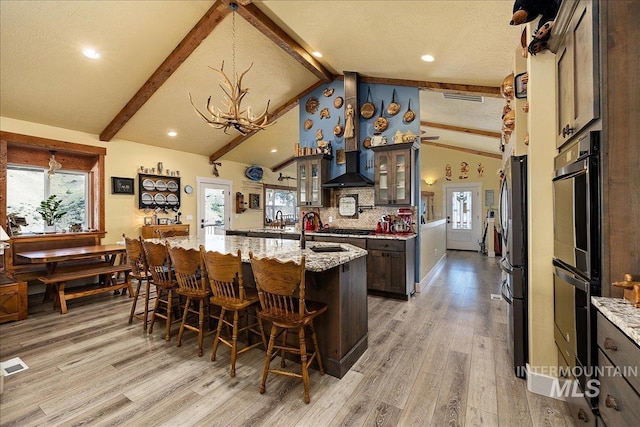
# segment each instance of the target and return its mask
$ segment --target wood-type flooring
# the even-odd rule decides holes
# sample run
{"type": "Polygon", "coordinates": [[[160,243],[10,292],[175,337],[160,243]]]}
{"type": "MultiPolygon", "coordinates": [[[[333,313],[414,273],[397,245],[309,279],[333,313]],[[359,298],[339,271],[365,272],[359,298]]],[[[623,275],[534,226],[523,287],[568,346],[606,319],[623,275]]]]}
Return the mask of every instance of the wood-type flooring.
{"type": "Polygon", "coordinates": [[[128,325],[130,298],[105,294],[71,301],[66,316],[53,310],[51,303],[42,304],[40,295],[31,296],[29,319],[0,325],[0,357],[2,361],[19,356],[30,369],[5,378],[4,392],[0,397],[0,426],[67,426],[82,425],[111,426],[435,426],[569,426],[573,424],[565,403],[528,392],[525,381],[514,377],[507,354],[505,301],[490,299],[491,293],[499,293],[500,274],[497,261],[474,252],[449,251],[444,266],[424,291],[407,302],[369,296],[369,348],[342,380],[311,370],[311,404],[304,404],[302,383],[299,379],[270,375],[265,395],[258,392],[265,353],[260,347],[238,357],[236,378],[229,377],[229,348],[220,345],[216,362],[210,362],[212,337],[205,338],[205,356],[197,357],[197,335],[186,330],[182,347],[176,347],[178,324],[173,325],[171,342],[165,342],[163,328],[159,323],[151,335],[143,335],[140,320],[128,325]]]}

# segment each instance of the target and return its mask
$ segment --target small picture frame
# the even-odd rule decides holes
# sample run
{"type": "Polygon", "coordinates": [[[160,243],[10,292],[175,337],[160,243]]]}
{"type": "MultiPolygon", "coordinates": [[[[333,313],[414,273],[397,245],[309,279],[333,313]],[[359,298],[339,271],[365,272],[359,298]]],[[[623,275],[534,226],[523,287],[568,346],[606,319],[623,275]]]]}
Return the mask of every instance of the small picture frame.
{"type": "Polygon", "coordinates": [[[134,178],[111,177],[112,189],[112,194],[129,194],[134,195],[134,178]]]}
{"type": "Polygon", "coordinates": [[[158,224],[156,225],[168,225],[169,222],[168,218],[158,218],[157,220],[158,224]]]}
{"type": "Polygon", "coordinates": [[[260,194],[249,193],[249,208],[252,209],[260,209],[260,194]]]}

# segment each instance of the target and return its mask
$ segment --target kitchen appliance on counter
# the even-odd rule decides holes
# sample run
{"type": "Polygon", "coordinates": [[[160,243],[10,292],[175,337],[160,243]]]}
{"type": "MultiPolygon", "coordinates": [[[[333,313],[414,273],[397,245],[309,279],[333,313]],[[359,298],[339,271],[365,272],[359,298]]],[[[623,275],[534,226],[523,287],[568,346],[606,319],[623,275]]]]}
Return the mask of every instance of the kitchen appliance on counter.
{"type": "MultiPolygon", "coordinates": [[[[599,132],[590,130],[565,149],[555,159],[555,172],[553,180],[554,252],[554,338],[560,358],[558,362],[577,373],[576,378],[582,391],[586,390],[587,383],[592,377],[591,367],[595,365],[595,314],[591,310],[591,296],[601,296],[600,275],[600,258],[599,132]]],[[[594,408],[596,403],[587,399],[589,404],[594,408]]]]}
{"type": "Polygon", "coordinates": [[[516,376],[523,378],[526,376],[526,365],[528,361],[528,322],[527,249],[527,156],[512,156],[506,160],[504,168],[504,178],[501,183],[499,213],[501,232],[503,240],[503,256],[500,262],[500,267],[503,272],[503,279],[501,287],[502,298],[507,302],[507,326],[508,334],[507,341],[509,354],[512,359],[516,376]]]}

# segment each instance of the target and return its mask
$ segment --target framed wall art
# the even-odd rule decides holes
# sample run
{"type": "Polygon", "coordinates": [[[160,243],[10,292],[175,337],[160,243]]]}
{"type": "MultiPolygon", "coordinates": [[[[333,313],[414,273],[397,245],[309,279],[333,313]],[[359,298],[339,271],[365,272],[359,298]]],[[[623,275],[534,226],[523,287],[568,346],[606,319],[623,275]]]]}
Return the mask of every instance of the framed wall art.
{"type": "Polygon", "coordinates": [[[249,208],[252,209],[260,209],[260,194],[249,193],[249,208]]]}
{"type": "Polygon", "coordinates": [[[134,194],[134,178],[111,177],[112,189],[112,194],[134,194]]]}

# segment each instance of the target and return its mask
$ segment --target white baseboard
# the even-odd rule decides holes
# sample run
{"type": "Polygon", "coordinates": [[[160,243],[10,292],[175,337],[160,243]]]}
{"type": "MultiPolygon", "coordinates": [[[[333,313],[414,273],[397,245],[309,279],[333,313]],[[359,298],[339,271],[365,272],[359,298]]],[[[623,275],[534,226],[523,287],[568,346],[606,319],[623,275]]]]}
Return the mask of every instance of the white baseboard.
{"type": "Polygon", "coordinates": [[[429,283],[435,276],[443,266],[446,258],[446,251],[439,260],[434,266],[420,282],[415,284],[415,291],[420,292],[426,288],[429,283]]]}
{"type": "Polygon", "coordinates": [[[561,397],[557,396],[553,396],[551,392],[553,388],[553,384],[557,381],[557,378],[550,376],[533,372],[531,372],[530,366],[531,365],[527,364],[527,388],[530,392],[538,394],[546,397],[550,397],[559,400],[565,400],[561,397]]]}

